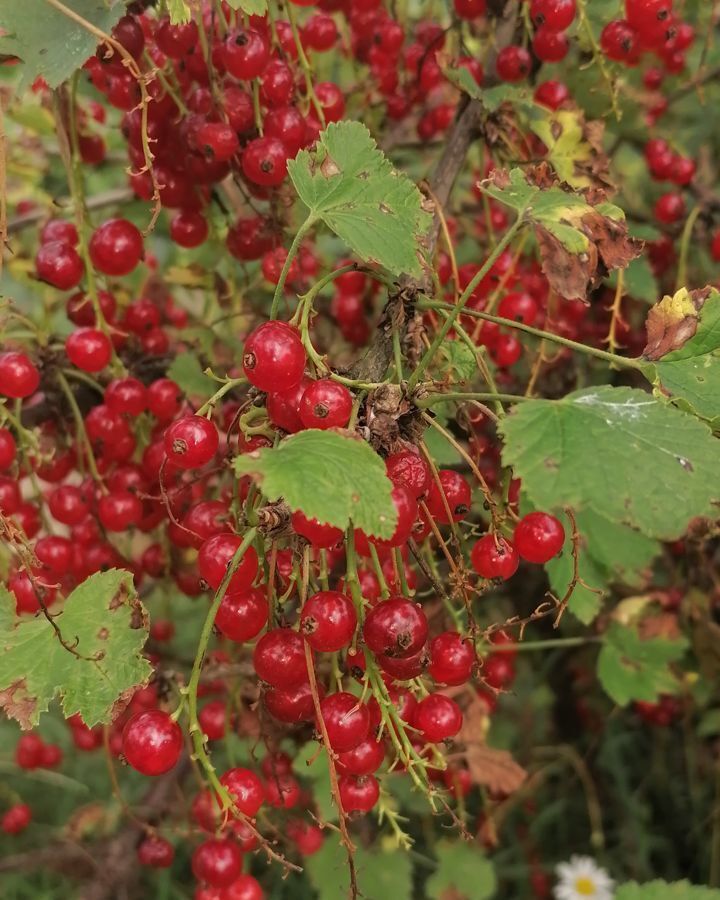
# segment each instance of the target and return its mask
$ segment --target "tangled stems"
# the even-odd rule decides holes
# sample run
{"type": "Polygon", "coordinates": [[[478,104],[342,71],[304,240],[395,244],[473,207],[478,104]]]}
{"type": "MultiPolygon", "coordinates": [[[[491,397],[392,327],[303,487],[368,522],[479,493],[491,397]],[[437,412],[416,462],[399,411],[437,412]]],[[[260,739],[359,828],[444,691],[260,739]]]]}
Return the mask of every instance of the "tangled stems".
{"type": "MultiPolygon", "coordinates": [[[[551,332],[527,325],[519,321],[498,316],[478,310],[467,309],[463,311],[463,315],[476,318],[509,328],[519,330],[540,339],[550,341],[582,354],[600,359],[612,365],[640,370],[644,369],[644,364],[641,360],[625,357],[566,338],[551,332]]],[[[449,304],[435,300],[422,300],[418,302],[418,309],[435,309],[441,311],[455,311],[456,308],[449,304]]],[[[445,324],[452,319],[450,315],[445,324]]]]}
{"type": "Polygon", "coordinates": [[[443,304],[437,308],[449,309],[450,313],[437,333],[431,345],[420,360],[408,382],[408,390],[411,391],[419,382],[427,367],[432,361],[437,351],[462,312],[476,287],[489,272],[504,250],[512,241],[524,223],[524,209],[513,224],[497,244],[480,269],[472,279],[454,306],[443,304]]]}

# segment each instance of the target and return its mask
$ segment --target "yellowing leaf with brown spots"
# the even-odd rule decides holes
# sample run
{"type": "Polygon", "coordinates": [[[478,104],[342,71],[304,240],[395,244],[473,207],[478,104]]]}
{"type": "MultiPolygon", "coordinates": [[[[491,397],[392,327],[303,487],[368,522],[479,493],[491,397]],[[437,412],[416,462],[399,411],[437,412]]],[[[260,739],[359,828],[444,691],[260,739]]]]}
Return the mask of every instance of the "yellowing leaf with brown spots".
{"type": "Polygon", "coordinates": [[[140,655],[148,634],[148,618],[135,592],[131,574],[123,570],[113,569],[90,576],[67,597],[62,611],[53,617],[62,637],[63,644],[46,618],[40,614],[31,619],[16,616],[14,596],[0,587],[0,707],[25,730],[34,727],[52,699],[59,696],[66,718],[77,712],[88,726],[110,722],[130,700],[136,687],[146,683],[151,673],[150,663],[140,655]]]}

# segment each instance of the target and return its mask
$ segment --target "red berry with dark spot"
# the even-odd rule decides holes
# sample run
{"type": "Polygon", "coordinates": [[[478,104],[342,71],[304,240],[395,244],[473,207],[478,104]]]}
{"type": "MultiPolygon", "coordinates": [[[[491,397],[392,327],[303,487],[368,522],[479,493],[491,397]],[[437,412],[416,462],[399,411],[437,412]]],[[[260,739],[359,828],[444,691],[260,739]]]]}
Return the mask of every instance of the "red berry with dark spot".
{"type": "Polygon", "coordinates": [[[202,467],[212,460],[218,450],[219,442],[219,436],[216,426],[208,419],[202,416],[194,415],[189,415],[175,421],[166,429],[164,437],[165,452],[169,460],[178,468],[187,469],[202,467]]]}
{"type": "Polygon", "coordinates": [[[310,384],[308,388],[304,391],[300,405],[300,417],[305,427],[319,429],[342,428],[348,424],[352,410],[352,396],[349,390],[343,385],[330,379],[321,379],[310,384]]]}
{"type": "Polygon", "coordinates": [[[472,547],[470,557],[473,568],[482,578],[507,580],[516,573],[519,563],[518,553],[512,543],[497,535],[487,534],[480,538],[472,547]]]}
{"type": "Polygon", "coordinates": [[[379,783],[373,775],[366,775],[357,777],[352,775],[341,775],[338,781],[340,797],[343,809],[347,813],[358,812],[365,813],[370,811],[376,804],[380,795],[379,783]]]}
{"type": "Polygon", "coordinates": [[[245,343],[243,355],[243,369],[247,378],[253,385],[261,390],[274,392],[287,390],[299,384],[303,376],[306,359],[305,350],[298,334],[294,329],[282,322],[272,321],[259,326],[251,333],[245,343]]]}
{"type": "Polygon", "coordinates": [[[357,615],[353,604],[349,597],[337,591],[321,591],[308,598],[303,606],[300,617],[300,629],[308,642],[313,649],[320,652],[336,652],[348,646],[353,638],[357,625],[357,615]]]}
{"type": "Polygon", "coordinates": [[[459,521],[466,516],[471,506],[472,498],[472,493],[469,483],[462,475],[452,470],[442,470],[438,473],[440,486],[434,478],[431,482],[427,502],[428,509],[432,516],[440,523],[449,524],[451,517],[455,521],[459,521]]]}
{"type": "Polygon", "coordinates": [[[425,643],[428,632],[428,624],[427,619],[419,604],[405,597],[395,597],[384,601],[372,608],[367,614],[363,629],[364,640],[373,653],[379,656],[400,657],[409,657],[419,652],[425,643]]]}

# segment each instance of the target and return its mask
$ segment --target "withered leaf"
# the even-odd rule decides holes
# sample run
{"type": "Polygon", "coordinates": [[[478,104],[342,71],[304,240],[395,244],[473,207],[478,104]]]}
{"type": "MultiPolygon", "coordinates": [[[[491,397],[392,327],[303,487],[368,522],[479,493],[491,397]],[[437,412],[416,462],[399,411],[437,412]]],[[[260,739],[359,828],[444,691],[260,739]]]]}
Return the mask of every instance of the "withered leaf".
{"type": "Polygon", "coordinates": [[[648,360],[655,361],[671,351],[679,349],[696,334],[698,323],[698,314],[711,292],[711,287],[706,287],[692,292],[683,287],[672,296],[667,295],[649,310],[646,322],[647,343],[642,355],[648,360]]]}

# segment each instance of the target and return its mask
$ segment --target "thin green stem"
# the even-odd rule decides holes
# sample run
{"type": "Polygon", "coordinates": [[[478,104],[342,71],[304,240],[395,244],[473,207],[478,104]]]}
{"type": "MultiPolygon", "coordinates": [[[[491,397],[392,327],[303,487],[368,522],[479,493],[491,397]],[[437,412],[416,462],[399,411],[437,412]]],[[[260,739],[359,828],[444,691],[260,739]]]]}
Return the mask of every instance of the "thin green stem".
{"type": "Polygon", "coordinates": [[[431,345],[421,359],[408,381],[408,391],[412,391],[419,381],[426,368],[432,361],[436,353],[465,307],[476,287],[488,273],[501,254],[514,238],[524,223],[524,211],[522,211],[516,220],[495,247],[481,268],[471,280],[454,306],[443,304],[441,308],[449,309],[450,313],[436,335],[431,345]]]}
{"type": "Polygon", "coordinates": [[[272,302],[270,314],[270,319],[277,319],[279,307],[287,276],[292,263],[296,256],[301,242],[305,235],[315,222],[315,218],[311,214],[300,227],[297,232],[290,247],[277,284],[275,290],[272,302]]]}
{"type": "Polygon", "coordinates": [[[415,405],[420,408],[427,408],[439,403],[450,401],[454,401],[461,402],[475,400],[482,402],[487,402],[500,401],[509,403],[522,402],[526,402],[532,399],[521,395],[487,392],[452,392],[442,393],[438,392],[418,398],[414,401],[415,405]]]}
{"type": "Polygon", "coordinates": [[[689,214],[685,223],[681,236],[677,274],[675,289],[676,291],[686,285],[687,279],[687,269],[691,237],[698,218],[702,210],[702,205],[698,204],[689,214]]]}
{"type": "Polygon", "coordinates": [[[603,643],[603,638],[594,636],[587,636],[583,637],[573,637],[531,641],[522,641],[505,644],[492,644],[492,652],[530,652],[557,649],[564,649],[603,643]]]}
{"type": "Polygon", "coordinates": [[[74,395],[63,373],[58,370],[57,375],[58,383],[70,406],[75,423],[79,442],[83,444],[87,457],[87,461],[92,477],[100,486],[103,493],[107,493],[107,489],[98,470],[92,447],[86,431],[82,415],[74,395]]]}
{"type": "MultiPolygon", "coordinates": [[[[464,310],[463,315],[480,319],[529,334],[537,338],[555,343],[582,354],[600,359],[608,363],[626,368],[643,369],[645,364],[639,359],[628,358],[563,337],[554,333],[530,326],[518,321],[498,316],[477,310],[464,310]]],[[[416,306],[421,309],[454,310],[452,306],[441,301],[420,300],[416,306]]]]}

